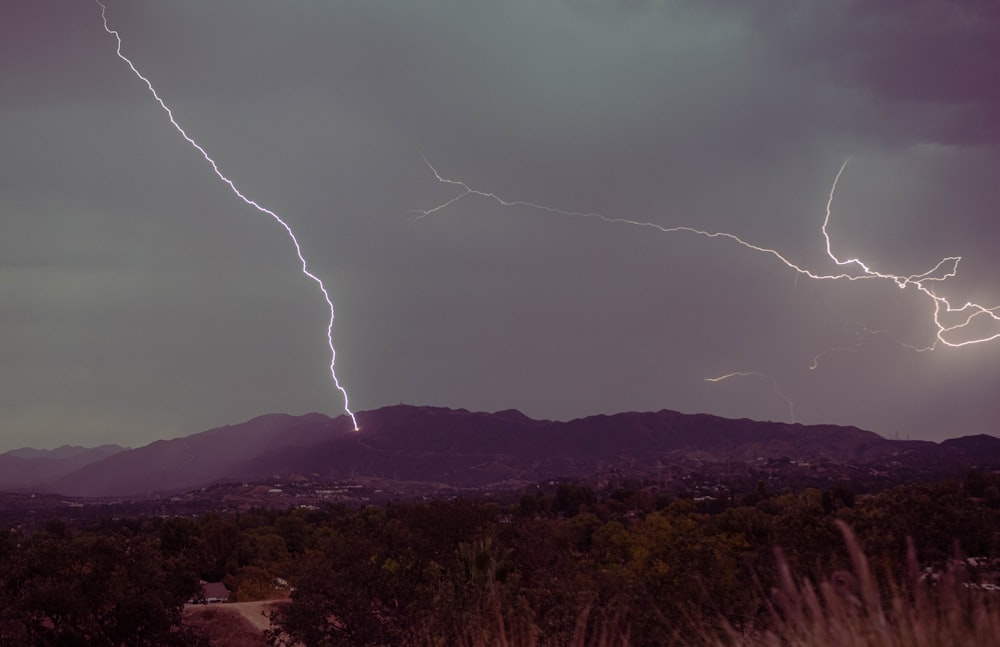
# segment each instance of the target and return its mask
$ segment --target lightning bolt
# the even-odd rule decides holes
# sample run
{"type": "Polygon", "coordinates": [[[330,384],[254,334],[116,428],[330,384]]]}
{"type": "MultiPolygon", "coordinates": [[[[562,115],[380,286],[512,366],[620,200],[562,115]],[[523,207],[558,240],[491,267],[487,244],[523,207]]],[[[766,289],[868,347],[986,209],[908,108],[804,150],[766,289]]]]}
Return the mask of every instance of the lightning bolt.
{"type": "Polygon", "coordinates": [[[101,0],[95,0],[100,7],[104,30],[114,37],[117,43],[116,54],[145,85],[155,100],[165,112],[171,124],[176,130],[192,147],[196,149],[211,167],[217,177],[230,188],[233,193],[247,205],[270,217],[284,229],[292,242],[301,265],[301,273],[317,284],[329,309],[329,318],[327,328],[327,340],[331,358],[329,368],[335,387],[343,397],[344,409],[351,419],[355,431],[360,430],[356,418],[349,406],[348,393],[338,379],[335,368],[336,360],[336,352],[333,342],[333,330],[335,314],[333,303],[322,280],[310,271],[300,245],[291,227],[274,212],[251,199],[241,192],[230,178],[224,175],[215,161],[182,127],[176,120],[171,109],[160,96],[152,84],[122,52],[122,40],[118,31],[113,29],[109,25],[106,6],[101,0]]]}
{"type": "MultiPolygon", "coordinates": [[[[924,283],[943,282],[957,275],[959,264],[963,258],[959,256],[945,257],[929,270],[921,274],[902,276],[874,271],[862,261],[856,258],[842,260],[833,253],[828,227],[831,218],[833,201],[838,184],[849,162],[845,161],[836,175],[827,199],[824,218],[821,230],[825,241],[826,254],[839,266],[855,266],[861,269],[863,278],[875,278],[893,281],[899,288],[903,289],[912,286],[933,302],[933,323],[936,330],[934,342],[927,346],[919,347],[904,343],[893,337],[896,342],[917,352],[931,351],[941,345],[954,348],[991,341],[1000,338],[1000,332],[978,337],[974,337],[960,341],[951,341],[944,336],[968,327],[978,318],[984,316],[996,322],[1000,322],[1000,305],[988,307],[968,301],[960,306],[955,306],[947,299],[936,294],[931,286],[924,283]],[[958,322],[951,325],[944,324],[941,319],[943,313],[959,315],[958,322]],[[935,274],[944,267],[951,268],[939,276],[935,274]]],[[[870,335],[887,331],[869,331],[870,335]]]]}
{"type": "MultiPolygon", "coordinates": [[[[844,270],[831,273],[816,272],[794,263],[777,250],[752,243],[731,233],[719,231],[710,231],[687,226],[665,226],[654,223],[607,216],[600,213],[571,211],[519,200],[507,200],[492,192],[477,190],[462,181],[443,177],[424,155],[425,163],[439,183],[455,188],[458,192],[454,197],[432,208],[412,210],[418,220],[435,214],[468,197],[486,198],[504,207],[533,209],[560,216],[597,219],[604,222],[654,229],[662,233],[688,233],[708,238],[728,240],[750,250],[770,256],[801,276],[816,280],[877,280],[890,281],[901,289],[912,288],[931,301],[932,320],[935,331],[933,343],[920,347],[900,342],[905,347],[922,352],[945,346],[954,348],[992,341],[1000,338],[1000,331],[990,334],[960,338],[975,321],[986,319],[1000,324],[1000,306],[986,306],[970,302],[958,306],[935,292],[934,286],[956,276],[961,259],[960,255],[946,257],[924,272],[907,275],[899,275],[877,271],[858,258],[841,259],[834,252],[828,229],[832,214],[832,206],[837,187],[847,167],[848,161],[843,163],[836,174],[828,196],[821,231],[825,244],[826,255],[835,265],[844,270]],[[944,318],[951,318],[952,323],[944,323],[944,318]]],[[[826,351],[813,360],[814,369],[821,355],[831,351],[826,351]]]]}
{"type": "Polygon", "coordinates": [[[793,402],[780,388],[777,379],[767,374],[755,371],[736,371],[716,377],[705,378],[705,382],[711,382],[716,383],[736,377],[759,377],[769,380],[772,384],[773,389],[775,393],[788,404],[791,423],[796,423],[795,411],[793,402]]]}

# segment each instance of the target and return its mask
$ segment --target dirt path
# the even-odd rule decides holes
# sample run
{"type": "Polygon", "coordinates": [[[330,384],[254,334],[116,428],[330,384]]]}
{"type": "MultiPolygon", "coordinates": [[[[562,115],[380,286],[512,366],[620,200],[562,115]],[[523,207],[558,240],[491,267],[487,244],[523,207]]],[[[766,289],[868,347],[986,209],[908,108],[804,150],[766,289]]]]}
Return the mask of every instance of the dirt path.
{"type": "Polygon", "coordinates": [[[204,605],[186,605],[184,612],[186,624],[204,631],[213,647],[266,647],[264,633],[271,625],[269,618],[265,614],[284,602],[280,600],[261,601],[204,605]]]}
{"type": "Polygon", "coordinates": [[[262,631],[270,629],[271,625],[270,621],[265,613],[271,611],[276,603],[273,599],[264,601],[245,602],[227,603],[223,604],[218,608],[235,611],[240,614],[258,629],[262,631]]]}

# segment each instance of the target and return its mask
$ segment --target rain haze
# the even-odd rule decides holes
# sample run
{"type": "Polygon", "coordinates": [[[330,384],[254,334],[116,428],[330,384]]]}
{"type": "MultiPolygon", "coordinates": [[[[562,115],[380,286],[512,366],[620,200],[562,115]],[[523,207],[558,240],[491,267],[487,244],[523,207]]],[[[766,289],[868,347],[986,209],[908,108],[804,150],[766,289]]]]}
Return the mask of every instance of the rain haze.
{"type": "MultiPolygon", "coordinates": [[[[834,255],[864,260],[875,272],[919,276],[947,257],[961,257],[956,277],[924,284],[955,305],[1000,306],[1000,5],[985,2],[695,1],[315,2],[109,0],[107,20],[122,36],[124,53],[149,78],[181,124],[247,196],[279,214],[295,230],[311,270],[324,281],[335,306],[336,370],[355,412],[401,402],[482,410],[516,408],[535,418],[566,419],[618,411],[667,409],[768,420],[854,425],[885,435],[933,440],[997,430],[1000,340],[916,352],[935,343],[934,298],[889,280],[814,280],[733,241],[497,202],[474,193],[419,218],[463,192],[431,171],[504,199],[658,225],[730,233],[818,274],[842,272],[827,254],[821,228],[831,187],[844,161],[828,227],[834,255]]],[[[289,237],[273,220],[242,203],[170,124],[163,110],[116,52],[97,4],[84,0],[4,0],[0,10],[0,449],[115,442],[132,447],[272,412],[342,414],[344,402],[330,380],[326,305],[315,283],[303,276],[289,237]]],[[[954,343],[1000,335],[1000,323],[985,315],[944,338],[954,343]]]]}

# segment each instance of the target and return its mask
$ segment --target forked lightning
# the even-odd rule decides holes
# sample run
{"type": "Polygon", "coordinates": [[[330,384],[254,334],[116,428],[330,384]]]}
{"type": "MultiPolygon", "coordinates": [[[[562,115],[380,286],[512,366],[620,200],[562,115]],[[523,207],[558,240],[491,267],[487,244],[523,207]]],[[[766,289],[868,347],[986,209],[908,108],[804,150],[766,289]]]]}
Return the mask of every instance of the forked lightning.
{"type": "MultiPolygon", "coordinates": [[[[1000,306],[986,306],[972,302],[956,305],[945,297],[936,294],[934,287],[957,275],[961,256],[947,256],[925,272],[906,275],[891,274],[874,270],[871,265],[856,258],[842,260],[835,255],[828,230],[836,188],[847,166],[846,160],[838,170],[829,193],[821,229],[827,256],[837,266],[845,269],[832,273],[816,272],[794,263],[777,250],[754,244],[729,232],[714,232],[687,226],[664,226],[659,224],[608,216],[594,212],[576,212],[518,200],[507,200],[494,193],[475,189],[462,181],[446,178],[424,156],[424,161],[438,182],[459,189],[457,195],[437,206],[427,209],[414,210],[418,218],[423,218],[437,213],[470,196],[486,198],[504,207],[524,207],[564,216],[598,219],[605,222],[651,228],[663,233],[688,233],[710,238],[726,239],[748,249],[771,256],[798,274],[814,280],[883,280],[892,282],[901,289],[912,288],[918,291],[930,301],[935,332],[934,341],[924,346],[901,343],[905,347],[918,351],[930,351],[940,346],[959,347],[1000,339],[1000,326],[993,332],[978,336],[970,332],[975,321],[985,319],[1000,324],[1000,306]],[[944,318],[949,318],[952,323],[945,323],[944,318]]],[[[815,358],[810,367],[815,368],[820,358],[826,351],[815,358]]]]}

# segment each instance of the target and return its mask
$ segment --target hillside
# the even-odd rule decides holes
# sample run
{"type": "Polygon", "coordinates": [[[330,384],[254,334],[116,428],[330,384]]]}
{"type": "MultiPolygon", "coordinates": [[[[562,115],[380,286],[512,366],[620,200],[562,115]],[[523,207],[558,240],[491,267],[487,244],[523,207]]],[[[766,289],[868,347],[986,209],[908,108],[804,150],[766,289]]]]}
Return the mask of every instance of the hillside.
{"type": "Polygon", "coordinates": [[[960,473],[973,466],[1000,466],[1000,440],[986,435],[940,442],[890,440],[854,427],[774,423],[668,411],[600,415],[563,422],[531,419],[514,410],[493,413],[400,405],[359,413],[360,432],[354,432],[345,417],[332,418],[317,413],[300,416],[272,414],[176,439],[158,441],[141,448],[121,451],[68,472],[57,473],[46,480],[16,479],[6,472],[5,489],[30,487],[69,496],[140,496],[181,491],[224,482],[282,479],[341,479],[376,478],[394,481],[432,483],[464,488],[518,487],[545,479],[590,477],[603,473],[640,472],[671,465],[754,464],[782,459],[796,463],[822,463],[883,470],[960,473]]]}
{"type": "Polygon", "coordinates": [[[0,489],[24,489],[37,488],[83,468],[88,465],[102,460],[121,452],[126,449],[117,445],[104,445],[94,448],[89,448],[67,445],[51,450],[42,450],[27,448],[13,450],[0,454],[0,489]]]}

